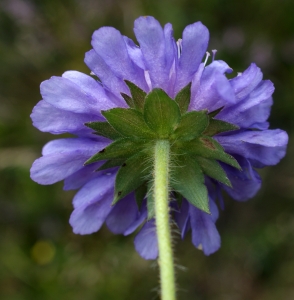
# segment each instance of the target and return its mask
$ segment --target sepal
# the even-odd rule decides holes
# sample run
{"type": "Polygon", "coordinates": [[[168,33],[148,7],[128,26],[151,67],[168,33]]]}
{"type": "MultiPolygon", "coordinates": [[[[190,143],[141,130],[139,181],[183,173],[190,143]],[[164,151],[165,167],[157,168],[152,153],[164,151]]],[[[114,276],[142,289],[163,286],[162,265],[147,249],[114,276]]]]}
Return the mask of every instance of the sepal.
{"type": "Polygon", "coordinates": [[[203,134],[209,136],[213,136],[220,133],[225,132],[232,131],[240,129],[240,127],[230,123],[224,121],[211,118],[209,122],[209,125],[203,134]]]}
{"type": "Polygon", "coordinates": [[[169,97],[163,90],[159,89],[154,89],[146,96],[144,108],[144,113],[143,111],[145,121],[148,125],[152,131],[156,132],[159,138],[168,138],[171,133],[172,133],[179,123],[181,118],[180,110],[176,102],[169,97]]]}
{"type": "Polygon", "coordinates": [[[135,108],[134,102],[132,98],[133,97],[131,97],[124,93],[121,93],[121,95],[124,99],[130,108],[135,108]]]}
{"type": "Polygon", "coordinates": [[[207,127],[209,123],[209,120],[207,115],[207,111],[203,110],[204,111],[195,111],[189,112],[183,115],[180,122],[178,126],[171,136],[172,139],[177,140],[191,140],[201,135],[207,127]]]}
{"type": "Polygon", "coordinates": [[[100,171],[115,167],[122,166],[125,161],[125,159],[110,159],[112,160],[108,160],[101,166],[96,170],[97,172],[100,171]]]}
{"type": "Polygon", "coordinates": [[[122,135],[126,137],[145,138],[149,139],[156,138],[155,133],[149,128],[145,122],[142,114],[138,111],[134,109],[114,108],[106,111],[102,111],[102,114],[107,120],[112,127],[122,135]]]}
{"type": "Polygon", "coordinates": [[[129,88],[132,96],[132,101],[129,100],[131,99],[127,99],[123,96],[125,100],[129,106],[136,109],[137,110],[142,112],[143,110],[146,95],[146,92],[145,92],[136,85],[133,83],[127,80],[125,80],[125,82],[129,88]],[[131,105],[128,104],[130,103],[131,105]]]}
{"type": "Polygon", "coordinates": [[[189,141],[178,141],[174,143],[173,147],[175,152],[179,154],[187,153],[192,156],[198,156],[210,159],[218,160],[230,165],[240,170],[241,168],[236,159],[232,156],[226,153],[220,144],[213,139],[207,136],[205,136],[189,141]]]}
{"type": "Polygon", "coordinates": [[[187,112],[190,103],[191,95],[191,87],[192,83],[189,83],[188,85],[181,90],[180,91],[176,96],[175,98],[175,102],[178,104],[180,111],[182,115],[187,112]]]}
{"type": "Polygon", "coordinates": [[[208,114],[209,120],[209,125],[206,130],[205,129],[204,135],[213,136],[220,133],[230,131],[236,130],[240,129],[239,126],[220,120],[213,118],[215,117],[221,112],[224,107],[220,107],[219,109],[213,111],[208,114]]]}
{"type": "Polygon", "coordinates": [[[231,183],[225,172],[218,162],[215,160],[205,158],[197,156],[195,158],[199,165],[203,173],[208,176],[230,187],[232,187],[231,183]]]}
{"type": "Polygon", "coordinates": [[[131,192],[135,190],[143,184],[148,178],[151,172],[149,163],[148,162],[149,157],[144,150],[127,159],[122,166],[118,171],[116,178],[114,199],[112,203],[113,205],[121,199],[131,192]]]}
{"type": "Polygon", "coordinates": [[[224,106],[221,107],[209,113],[208,115],[210,118],[214,118],[217,114],[221,112],[224,107],[224,106]]]}
{"type": "Polygon", "coordinates": [[[83,164],[87,165],[98,161],[112,159],[119,159],[123,158],[126,159],[129,157],[142,150],[147,141],[143,140],[127,138],[124,138],[117,140],[112,143],[111,144],[94,155],[83,164]]]}
{"type": "Polygon", "coordinates": [[[179,193],[185,198],[194,206],[207,213],[210,213],[209,207],[208,192],[206,187],[204,183],[204,175],[199,165],[196,160],[187,155],[177,157],[176,162],[173,167],[171,171],[171,185],[173,189],[179,193]]]}
{"type": "Polygon", "coordinates": [[[112,140],[115,140],[123,137],[120,133],[113,128],[108,122],[89,122],[84,124],[86,126],[94,130],[95,130],[95,134],[102,136],[103,136],[112,140]]]}

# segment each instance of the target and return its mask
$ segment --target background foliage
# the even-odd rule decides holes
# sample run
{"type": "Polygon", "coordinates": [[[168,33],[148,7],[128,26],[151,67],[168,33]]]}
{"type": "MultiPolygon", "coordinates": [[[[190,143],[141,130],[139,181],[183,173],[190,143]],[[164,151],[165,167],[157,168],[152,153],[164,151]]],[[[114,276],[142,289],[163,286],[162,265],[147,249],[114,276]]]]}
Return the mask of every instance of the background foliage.
{"type": "Polygon", "coordinates": [[[270,118],[271,128],[282,128],[290,134],[290,141],[287,157],[277,166],[262,170],[263,187],[255,198],[246,203],[239,203],[226,198],[226,209],[222,212],[217,225],[222,237],[222,247],[216,254],[206,257],[192,246],[189,235],[183,243],[175,233],[175,250],[178,266],[179,299],[238,300],[246,299],[259,300],[294,299],[294,200],[294,159],[293,155],[294,71],[294,0],[250,0],[246,1],[202,0],[125,0],[82,0],[0,0],[0,236],[0,298],[4,300],[50,299],[79,300],[110,299],[155,299],[158,282],[156,263],[142,260],[133,248],[133,236],[127,237],[112,235],[106,227],[91,236],[79,236],[72,233],[68,220],[72,209],[71,202],[74,192],[63,192],[61,183],[50,186],[40,186],[29,179],[29,168],[34,159],[40,156],[41,146],[54,137],[32,127],[29,116],[34,105],[40,100],[39,85],[42,81],[70,69],[90,73],[83,62],[84,53],[91,48],[90,41],[94,30],[106,25],[117,27],[124,34],[133,38],[133,22],[139,15],[153,15],[163,24],[169,22],[173,24],[176,38],[180,38],[183,27],[200,19],[210,29],[211,39],[209,49],[218,49],[217,58],[226,60],[236,72],[244,70],[253,60],[263,69],[265,78],[273,80],[276,89],[272,114],[270,118]]]}

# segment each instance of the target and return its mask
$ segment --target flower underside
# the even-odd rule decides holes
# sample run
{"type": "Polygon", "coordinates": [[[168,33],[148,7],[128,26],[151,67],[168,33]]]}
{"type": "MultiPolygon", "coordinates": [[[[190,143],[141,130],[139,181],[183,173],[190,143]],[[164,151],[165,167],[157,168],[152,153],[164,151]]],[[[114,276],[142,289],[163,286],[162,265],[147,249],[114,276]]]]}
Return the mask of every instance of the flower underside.
{"type": "Polygon", "coordinates": [[[139,208],[147,193],[148,220],[154,217],[153,198],[151,191],[152,187],[152,162],[154,158],[154,145],[157,140],[169,140],[171,154],[170,167],[170,189],[180,204],[182,197],[186,198],[191,204],[205,212],[209,213],[208,192],[204,183],[205,175],[231,187],[231,183],[218,161],[225,163],[240,170],[241,168],[238,163],[231,155],[227,154],[219,143],[211,137],[217,134],[239,129],[238,126],[214,118],[222,108],[209,113],[205,110],[197,111],[187,111],[190,103],[191,93],[191,84],[189,84],[179,92],[173,101],[162,89],[154,89],[147,94],[137,86],[129,81],[125,81],[131,91],[131,97],[125,94],[121,94],[130,108],[115,108],[101,112],[107,121],[103,122],[89,122],[84,125],[94,130],[96,134],[114,140],[111,144],[91,157],[85,162],[85,166],[98,161],[106,161],[98,170],[102,170],[114,167],[120,166],[116,178],[113,205],[134,190],[139,208]]]}

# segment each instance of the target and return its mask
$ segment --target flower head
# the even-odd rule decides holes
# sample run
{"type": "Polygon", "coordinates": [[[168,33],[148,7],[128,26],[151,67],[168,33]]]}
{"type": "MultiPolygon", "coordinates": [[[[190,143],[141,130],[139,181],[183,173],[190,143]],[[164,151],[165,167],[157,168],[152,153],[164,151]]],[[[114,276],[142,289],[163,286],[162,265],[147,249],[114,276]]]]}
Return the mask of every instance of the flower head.
{"type": "Polygon", "coordinates": [[[41,184],[51,184],[64,179],[64,190],[79,189],[73,200],[74,210],[69,220],[74,232],[80,234],[90,234],[99,230],[104,222],[113,233],[129,235],[143,224],[135,239],[135,246],[140,255],[147,259],[155,259],[158,254],[152,200],[148,192],[152,187],[152,172],[149,154],[154,140],[165,139],[171,143],[171,151],[174,156],[171,178],[171,198],[176,200],[170,202],[171,211],[183,238],[188,231],[192,229],[192,242],[197,247],[201,247],[207,256],[220,248],[220,237],[215,225],[219,213],[216,200],[221,200],[221,191],[225,190],[234,200],[243,201],[253,197],[260,188],[261,180],[255,169],[276,164],[284,156],[288,139],[287,134],[280,129],[270,130],[267,121],[272,103],[273,84],[267,80],[262,80],[262,73],[255,64],[251,64],[247,70],[230,80],[224,75],[233,71],[224,61],[214,60],[209,64],[202,62],[208,45],[209,35],[207,28],[199,21],[184,28],[182,39],[175,42],[171,24],[167,24],[163,27],[152,17],[141,17],[135,21],[134,30],[139,46],[112,27],[103,27],[94,32],[92,40],[93,49],[86,53],[85,62],[91,70],[91,76],[75,71],[67,71],[60,77],[53,77],[41,84],[42,100],[36,105],[31,116],[35,127],[42,131],[54,134],[71,133],[76,137],[53,140],[44,146],[41,157],[35,161],[31,169],[31,178],[41,184]]]}

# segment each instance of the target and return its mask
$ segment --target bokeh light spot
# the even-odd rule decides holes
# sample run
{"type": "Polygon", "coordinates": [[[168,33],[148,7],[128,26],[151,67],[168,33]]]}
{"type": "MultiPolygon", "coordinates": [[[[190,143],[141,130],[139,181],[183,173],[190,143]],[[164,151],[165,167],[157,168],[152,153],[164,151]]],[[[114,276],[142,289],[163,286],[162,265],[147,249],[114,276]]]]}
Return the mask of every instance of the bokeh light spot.
{"type": "Polygon", "coordinates": [[[34,261],[38,264],[41,265],[45,265],[51,262],[53,259],[55,255],[56,250],[54,245],[49,241],[43,240],[38,240],[34,245],[31,250],[31,256],[34,261]]]}

